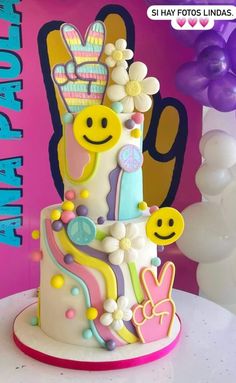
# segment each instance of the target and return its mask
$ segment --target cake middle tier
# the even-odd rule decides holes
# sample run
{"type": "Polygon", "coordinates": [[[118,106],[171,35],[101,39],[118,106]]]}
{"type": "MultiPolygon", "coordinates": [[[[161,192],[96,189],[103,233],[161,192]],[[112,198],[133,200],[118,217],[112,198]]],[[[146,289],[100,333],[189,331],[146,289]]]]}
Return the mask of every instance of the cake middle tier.
{"type": "MultiPolygon", "coordinates": [[[[84,205],[88,208],[89,216],[96,221],[98,217],[103,217],[109,220],[127,220],[139,217],[141,215],[138,205],[143,199],[142,148],[143,122],[136,122],[142,120],[143,116],[139,113],[128,114],[124,113],[118,114],[106,107],[102,107],[102,111],[107,110],[115,115],[115,121],[120,124],[121,131],[116,143],[107,149],[100,152],[93,152],[80,145],[75,134],[75,128],[72,123],[65,125],[64,129],[63,140],[59,147],[59,157],[60,167],[64,182],[65,198],[68,194],[68,192],[73,191],[75,195],[75,203],[84,205]]],[[[103,127],[94,126],[95,122],[83,136],[93,142],[97,130],[103,127]]],[[[112,127],[110,131],[104,129],[104,135],[112,136],[112,127]]],[[[100,115],[97,121],[97,125],[103,120],[100,115]]],[[[78,125],[78,132],[82,128],[83,122],[78,125]]],[[[87,124],[92,122],[87,118],[87,124]]],[[[93,146],[89,142],[88,147],[93,146]]],[[[102,133],[99,130],[98,135],[102,133]]],[[[93,150],[100,150],[96,148],[93,150]]]]}

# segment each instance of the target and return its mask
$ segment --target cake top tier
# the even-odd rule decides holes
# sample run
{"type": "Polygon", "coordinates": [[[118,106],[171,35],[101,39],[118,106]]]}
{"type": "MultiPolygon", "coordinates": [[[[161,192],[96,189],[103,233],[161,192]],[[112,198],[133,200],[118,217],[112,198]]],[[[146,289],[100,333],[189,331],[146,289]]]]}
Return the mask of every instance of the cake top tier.
{"type": "Polygon", "coordinates": [[[143,200],[142,155],[143,112],[147,111],[152,105],[152,100],[150,96],[159,91],[159,81],[153,77],[147,77],[147,66],[141,62],[134,62],[128,67],[127,60],[133,59],[133,51],[127,48],[127,42],[123,39],[119,39],[113,43],[105,44],[105,27],[102,22],[98,21],[90,25],[83,39],[78,31],[72,24],[62,24],[61,29],[61,35],[66,47],[72,57],[66,64],[58,64],[53,68],[52,76],[63,102],[66,112],[63,117],[63,135],[58,147],[58,152],[60,169],[64,182],[65,196],[69,191],[75,194],[77,203],[86,204],[92,218],[96,219],[101,216],[111,220],[125,220],[140,217],[139,207],[143,200]],[[104,104],[105,93],[113,104],[108,106],[104,104]],[[112,68],[110,76],[111,82],[109,84],[109,67],[112,68]],[[105,56],[103,61],[103,51],[105,56]]]}

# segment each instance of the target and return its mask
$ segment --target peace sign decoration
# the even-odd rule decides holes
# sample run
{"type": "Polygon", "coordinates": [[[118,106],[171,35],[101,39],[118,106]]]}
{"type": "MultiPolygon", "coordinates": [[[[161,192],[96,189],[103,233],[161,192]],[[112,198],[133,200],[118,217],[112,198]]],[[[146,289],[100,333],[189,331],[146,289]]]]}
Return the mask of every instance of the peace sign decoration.
{"type": "Polygon", "coordinates": [[[53,68],[52,75],[54,81],[59,89],[61,97],[67,109],[70,113],[77,113],[86,107],[91,105],[102,104],[108,80],[108,70],[107,66],[99,61],[104,48],[105,34],[105,27],[102,22],[98,21],[91,24],[87,30],[84,40],[81,36],[79,31],[72,24],[63,24],[61,27],[61,34],[65,44],[71,56],[71,60],[65,64],[58,64],[53,68]]]}
{"type": "Polygon", "coordinates": [[[118,163],[121,168],[125,171],[129,173],[137,171],[138,169],[142,167],[143,161],[143,156],[140,150],[137,146],[131,144],[127,144],[120,149],[118,156],[118,163]]]}

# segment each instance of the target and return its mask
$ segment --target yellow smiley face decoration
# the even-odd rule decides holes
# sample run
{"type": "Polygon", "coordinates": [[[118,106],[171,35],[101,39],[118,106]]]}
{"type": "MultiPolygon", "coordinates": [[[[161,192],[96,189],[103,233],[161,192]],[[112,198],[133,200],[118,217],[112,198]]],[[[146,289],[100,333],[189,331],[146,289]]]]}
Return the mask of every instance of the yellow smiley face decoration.
{"type": "Polygon", "coordinates": [[[179,239],[183,232],[184,228],[184,221],[183,217],[178,210],[170,207],[164,207],[154,212],[149,218],[146,224],[146,233],[148,238],[153,242],[158,245],[163,246],[173,243],[179,239]]]}
{"type": "Polygon", "coordinates": [[[121,135],[122,129],[122,124],[117,114],[111,109],[105,106],[101,105],[95,105],[86,108],[81,111],[76,117],[73,125],[73,129],[74,135],[77,141],[82,147],[91,152],[101,152],[106,151],[110,149],[115,146],[119,139],[121,135]]]}

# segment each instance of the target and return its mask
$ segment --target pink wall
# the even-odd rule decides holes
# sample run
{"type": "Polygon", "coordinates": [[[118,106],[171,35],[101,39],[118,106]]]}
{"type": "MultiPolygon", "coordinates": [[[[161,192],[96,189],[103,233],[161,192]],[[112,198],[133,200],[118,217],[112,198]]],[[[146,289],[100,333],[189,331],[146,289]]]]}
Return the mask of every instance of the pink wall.
{"type": "MultiPolygon", "coordinates": [[[[38,247],[38,242],[31,239],[32,230],[38,228],[40,211],[45,206],[59,202],[59,197],[54,186],[51,175],[48,152],[48,145],[53,129],[38,55],[37,36],[40,29],[45,23],[54,20],[59,20],[73,23],[83,32],[94,19],[101,8],[108,4],[118,4],[124,6],[130,13],[134,20],[136,28],[136,50],[135,59],[143,61],[148,65],[150,73],[160,79],[162,97],[175,97],[181,101],[187,109],[189,124],[189,133],[184,165],[180,184],[175,201],[175,206],[182,209],[200,198],[194,183],[194,176],[200,162],[200,157],[198,151],[198,144],[201,133],[201,109],[199,105],[178,92],[175,87],[175,71],[183,63],[190,60],[193,54],[191,50],[183,46],[176,40],[167,23],[150,21],[146,16],[146,3],[140,0],[132,1],[119,0],[111,1],[90,0],[87,8],[88,1],[58,0],[45,1],[35,0],[28,1],[24,0],[15,7],[22,13],[22,34],[23,48],[17,52],[23,63],[23,70],[19,77],[23,82],[23,89],[17,96],[23,100],[23,109],[18,112],[0,106],[0,111],[8,115],[12,123],[13,128],[23,130],[23,139],[13,141],[1,140],[1,159],[18,156],[23,156],[24,162],[22,167],[17,172],[23,176],[23,197],[18,203],[23,204],[23,227],[16,231],[23,236],[22,246],[14,247],[0,243],[0,297],[37,286],[39,274],[38,265],[31,262],[29,256],[32,250],[38,247]]],[[[174,259],[177,266],[177,274],[176,287],[186,289],[190,291],[197,291],[195,276],[196,265],[181,255],[176,256],[172,246],[168,251],[167,257],[174,259]]],[[[6,36],[8,23],[1,23],[0,36],[6,36]]],[[[0,184],[1,188],[11,188],[9,185],[0,184]]]]}

